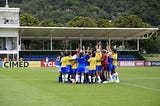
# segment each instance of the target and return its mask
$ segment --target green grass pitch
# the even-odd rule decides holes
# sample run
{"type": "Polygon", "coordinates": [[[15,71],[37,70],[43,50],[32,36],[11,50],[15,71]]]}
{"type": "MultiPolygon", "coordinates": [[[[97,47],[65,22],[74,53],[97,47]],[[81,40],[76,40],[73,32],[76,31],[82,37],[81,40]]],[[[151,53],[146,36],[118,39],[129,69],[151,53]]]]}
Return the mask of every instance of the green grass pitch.
{"type": "Polygon", "coordinates": [[[108,84],[67,84],[57,83],[57,77],[58,73],[55,68],[7,68],[9,69],[1,68],[0,71],[0,106],[160,106],[160,67],[119,67],[118,71],[120,78],[121,83],[117,84],[116,83],[108,84]]]}

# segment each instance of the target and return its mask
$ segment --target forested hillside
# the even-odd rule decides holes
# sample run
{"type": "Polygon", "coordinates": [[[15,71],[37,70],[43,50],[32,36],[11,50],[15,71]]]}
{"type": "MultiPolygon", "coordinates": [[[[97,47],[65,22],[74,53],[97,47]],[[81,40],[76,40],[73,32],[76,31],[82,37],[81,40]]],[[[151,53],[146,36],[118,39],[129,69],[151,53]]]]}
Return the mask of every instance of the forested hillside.
{"type": "MultiPolygon", "coordinates": [[[[28,13],[36,16],[40,21],[45,20],[51,20],[55,22],[58,26],[65,26],[67,22],[74,18],[76,16],[81,16],[90,17],[96,20],[102,19],[113,20],[118,16],[121,15],[128,13],[136,15],[142,19],[145,23],[149,23],[153,26],[159,26],[160,24],[160,0],[9,0],[9,3],[10,7],[17,7],[21,8],[21,13],[28,13]]],[[[0,0],[0,6],[4,6],[5,4],[5,0],[0,0]]]]}

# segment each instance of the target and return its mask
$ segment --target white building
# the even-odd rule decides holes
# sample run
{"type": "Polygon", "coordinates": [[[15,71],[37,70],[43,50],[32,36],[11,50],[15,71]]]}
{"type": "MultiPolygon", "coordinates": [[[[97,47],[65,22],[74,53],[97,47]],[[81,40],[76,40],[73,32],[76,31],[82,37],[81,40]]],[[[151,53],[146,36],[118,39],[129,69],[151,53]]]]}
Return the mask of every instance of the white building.
{"type": "Polygon", "coordinates": [[[10,58],[8,57],[16,59],[18,58],[18,53],[19,49],[18,51],[19,39],[19,30],[18,32],[19,24],[19,13],[20,9],[18,8],[10,8],[6,6],[7,7],[0,7],[0,58],[6,58],[4,57],[10,58]]]}

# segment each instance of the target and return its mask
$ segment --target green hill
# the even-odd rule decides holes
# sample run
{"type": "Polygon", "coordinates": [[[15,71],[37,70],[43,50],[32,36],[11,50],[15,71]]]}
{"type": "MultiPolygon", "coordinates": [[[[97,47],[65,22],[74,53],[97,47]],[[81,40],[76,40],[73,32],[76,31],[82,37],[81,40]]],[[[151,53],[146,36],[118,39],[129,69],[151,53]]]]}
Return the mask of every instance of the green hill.
{"type": "MultiPolygon", "coordinates": [[[[58,26],[65,26],[65,24],[76,16],[87,16],[93,18],[97,20],[100,19],[104,19],[113,20],[119,15],[126,13],[131,13],[139,16],[145,22],[150,24],[154,26],[156,26],[160,25],[160,1],[158,0],[9,0],[9,3],[10,7],[17,7],[21,8],[21,13],[28,13],[33,14],[37,16],[39,20],[46,20],[51,19],[55,22],[56,22],[58,26]]],[[[1,7],[5,5],[5,0],[0,0],[0,5],[1,7]]]]}

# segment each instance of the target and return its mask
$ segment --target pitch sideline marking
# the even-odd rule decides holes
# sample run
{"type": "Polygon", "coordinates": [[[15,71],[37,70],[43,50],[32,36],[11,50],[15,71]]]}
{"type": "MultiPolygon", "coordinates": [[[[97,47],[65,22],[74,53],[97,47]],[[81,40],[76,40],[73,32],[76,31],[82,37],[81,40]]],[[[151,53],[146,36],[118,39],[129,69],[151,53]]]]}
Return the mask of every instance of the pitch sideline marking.
{"type": "MultiPolygon", "coordinates": [[[[144,78],[122,78],[126,80],[139,79],[159,79],[160,77],[146,77],[144,78]]],[[[0,77],[0,80],[54,80],[52,79],[11,79],[13,78],[5,79],[1,79],[0,77]]],[[[51,71],[47,71],[47,72],[51,72],[51,71]]],[[[54,71],[52,71],[52,72],[56,72],[54,71]]],[[[127,84],[129,84],[128,82],[127,84]]],[[[123,83],[123,82],[122,81],[122,83],[123,83]]]]}
{"type": "Polygon", "coordinates": [[[152,88],[143,86],[132,84],[128,83],[120,82],[120,84],[131,86],[138,87],[136,88],[141,88],[149,90],[157,91],[160,92],[160,89],[152,88]]]}
{"type": "Polygon", "coordinates": [[[142,78],[143,77],[139,78],[122,78],[126,80],[135,79],[159,79],[160,77],[146,77],[142,78]]]}
{"type": "Polygon", "coordinates": [[[52,79],[0,79],[1,80],[18,80],[16,81],[20,80],[18,81],[25,80],[41,80],[45,81],[50,80],[54,80],[52,79]]]}

